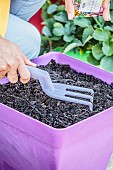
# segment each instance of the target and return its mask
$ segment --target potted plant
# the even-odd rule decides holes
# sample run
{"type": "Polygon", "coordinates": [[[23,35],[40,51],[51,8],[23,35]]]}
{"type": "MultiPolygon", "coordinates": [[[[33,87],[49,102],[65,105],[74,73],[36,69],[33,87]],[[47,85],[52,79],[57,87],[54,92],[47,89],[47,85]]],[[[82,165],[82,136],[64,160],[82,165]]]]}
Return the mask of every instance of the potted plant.
{"type": "Polygon", "coordinates": [[[113,74],[68,56],[58,52],[52,52],[39,57],[33,61],[43,68],[50,62],[51,68],[49,71],[52,76],[52,72],[55,77],[54,82],[58,77],[59,81],[63,80],[62,73],[64,76],[64,80],[71,84],[73,81],[79,85],[83,85],[89,87],[89,83],[93,89],[94,87],[95,96],[98,96],[98,99],[94,98],[94,108],[99,110],[92,116],[91,112],[86,112],[86,108],[76,105],[74,105],[74,111],[72,115],[72,104],[66,104],[66,106],[59,101],[54,101],[50,102],[50,99],[46,97],[42,97],[42,90],[36,88],[36,81],[32,80],[31,87],[22,84],[21,89],[19,84],[16,85],[6,84],[7,80],[6,79],[1,81],[2,84],[0,88],[1,101],[0,108],[0,169],[17,170],[61,170],[65,169],[66,170],[84,170],[105,170],[110,156],[113,151],[113,130],[113,99],[112,90],[113,74]],[[20,112],[7,106],[6,105],[7,101],[16,108],[18,105],[18,109],[24,109],[20,112]],[[72,77],[69,81],[67,75],[69,72],[69,67],[75,70],[70,72],[72,77]],[[61,128],[61,122],[65,123],[69,120],[68,127],[61,128]],[[58,64],[57,68],[54,62],[51,66],[51,59],[54,59],[58,64]],[[81,121],[72,125],[73,120],[79,120],[81,115],[81,121]],[[41,101],[40,107],[35,107],[36,103],[41,101]],[[87,116],[88,113],[90,118],[83,120],[84,116],[87,116]],[[55,127],[48,125],[54,120],[55,120],[53,124],[55,127]],[[33,117],[31,117],[36,110],[37,114],[33,117]],[[78,74],[75,80],[73,74],[78,74]],[[102,87],[103,81],[104,82],[105,91],[102,87]],[[51,103],[52,110],[48,107],[51,103]],[[60,126],[56,127],[59,120],[60,126]],[[61,106],[60,115],[59,112],[59,106],[61,106]],[[55,111],[55,104],[58,112],[55,111]],[[40,119],[41,115],[42,121],[36,119],[40,119]],[[65,67],[63,72],[61,69],[65,67]],[[54,73],[56,69],[58,73],[54,73]],[[99,95],[103,93],[103,97],[99,95]],[[65,107],[68,108],[64,112],[65,107]],[[29,115],[26,115],[21,112],[23,112],[29,115]],[[65,117],[61,118],[63,114],[65,117]],[[21,91],[18,91],[19,87],[21,91]],[[24,90],[27,88],[27,92],[24,90]],[[104,106],[105,110],[102,110],[104,106]],[[39,98],[38,93],[40,93],[39,98]],[[78,110],[80,111],[78,115],[78,110]],[[42,107],[43,111],[41,112],[42,107]],[[59,75],[61,71],[61,75],[59,75]]]}

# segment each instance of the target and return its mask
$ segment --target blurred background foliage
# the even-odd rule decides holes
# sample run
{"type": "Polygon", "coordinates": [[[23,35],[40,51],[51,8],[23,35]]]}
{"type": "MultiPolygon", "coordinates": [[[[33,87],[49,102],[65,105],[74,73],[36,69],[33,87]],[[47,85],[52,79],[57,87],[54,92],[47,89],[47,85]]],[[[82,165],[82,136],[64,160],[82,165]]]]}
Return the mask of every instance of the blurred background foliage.
{"type": "Polygon", "coordinates": [[[43,23],[42,23],[44,26],[42,32],[42,39],[41,50],[40,55],[41,55],[50,51],[57,51],[68,54],[75,55],[75,56],[79,54],[81,59],[84,60],[84,56],[87,56],[86,61],[90,63],[101,67],[111,72],[113,72],[113,0],[111,3],[111,7],[110,11],[111,17],[111,21],[106,22],[104,21],[102,16],[91,18],[79,17],[72,19],[74,20],[69,21],[67,17],[67,13],[65,9],[64,0],[59,0],[52,4],[51,0],[47,0],[45,4],[42,9],[42,13],[43,23]]]}

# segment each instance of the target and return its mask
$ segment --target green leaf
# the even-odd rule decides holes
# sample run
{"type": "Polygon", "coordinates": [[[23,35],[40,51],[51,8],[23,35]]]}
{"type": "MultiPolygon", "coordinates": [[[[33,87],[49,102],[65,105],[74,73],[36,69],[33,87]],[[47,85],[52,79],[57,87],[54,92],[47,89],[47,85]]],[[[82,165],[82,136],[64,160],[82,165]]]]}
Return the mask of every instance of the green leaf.
{"type": "Polygon", "coordinates": [[[98,66],[100,63],[99,61],[94,58],[92,54],[89,54],[88,59],[87,57],[87,61],[91,64],[98,66]]]}
{"type": "Polygon", "coordinates": [[[74,38],[74,36],[72,35],[64,35],[63,38],[64,41],[67,42],[71,42],[74,38]]]}
{"type": "Polygon", "coordinates": [[[98,19],[100,23],[104,24],[105,22],[103,18],[103,16],[98,16],[98,19]]]}
{"type": "Polygon", "coordinates": [[[94,30],[92,26],[88,26],[90,27],[84,29],[82,37],[82,40],[84,44],[87,43],[91,38],[92,40],[92,35],[94,31],[94,30]]]}
{"type": "Polygon", "coordinates": [[[66,23],[67,21],[67,16],[66,12],[61,12],[57,13],[57,14],[53,16],[55,20],[61,22],[62,23],[66,23]]]}
{"type": "Polygon", "coordinates": [[[113,41],[109,41],[111,42],[103,42],[103,46],[102,49],[103,53],[107,56],[111,56],[113,53],[113,41]]]}
{"type": "Polygon", "coordinates": [[[61,52],[63,53],[64,49],[64,47],[58,46],[55,48],[54,47],[54,51],[61,52]]]}
{"type": "Polygon", "coordinates": [[[110,31],[101,29],[102,28],[98,28],[94,31],[93,36],[93,38],[99,41],[108,41],[109,40],[111,35],[110,31]]]}
{"type": "Polygon", "coordinates": [[[72,22],[70,30],[71,34],[74,34],[75,36],[76,27],[72,22]]]}
{"type": "Polygon", "coordinates": [[[85,49],[89,51],[91,51],[93,46],[94,46],[94,44],[88,43],[86,47],[85,45],[86,48],[85,49]]]}
{"type": "Polygon", "coordinates": [[[50,31],[51,32],[52,32],[54,23],[55,23],[55,20],[52,18],[48,18],[50,19],[46,19],[43,23],[43,25],[45,25],[50,31]]]}
{"type": "Polygon", "coordinates": [[[58,22],[55,22],[53,26],[55,27],[53,28],[59,28],[57,27],[61,28],[64,27],[62,26],[64,25],[58,22]]]}
{"type": "Polygon", "coordinates": [[[84,45],[92,39],[93,37],[89,35],[84,43],[84,45]]]}
{"type": "Polygon", "coordinates": [[[113,40],[113,33],[110,38],[110,42],[112,42],[113,40]]]}
{"type": "Polygon", "coordinates": [[[47,9],[51,4],[50,0],[46,0],[45,4],[42,6],[42,10],[43,12],[41,14],[42,19],[45,20],[48,18],[47,9]]]}
{"type": "Polygon", "coordinates": [[[71,27],[70,23],[66,23],[68,24],[65,24],[65,34],[69,35],[70,33],[71,35],[71,27]]]}
{"type": "Polygon", "coordinates": [[[104,30],[107,30],[113,32],[113,26],[106,26],[105,25],[104,30]]]}
{"type": "Polygon", "coordinates": [[[61,39],[60,35],[58,38],[58,36],[54,36],[50,38],[50,40],[55,41],[57,41],[61,39]]]}
{"type": "Polygon", "coordinates": [[[57,27],[53,29],[53,34],[56,36],[63,36],[65,34],[65,30],[64,27],[57,27]]]}
{"type": "Polygon", "coordinates": [[[110,9],[113,9],[113,1],[109,1],[111,2],[110,5],[110,9]]]}
{"type": "Polygon", "coordinates": [[[109,1],[111,2],[110,5],[110,9],[113,9],[113,1],[109,1]]]}
{"type": "Polygon", "coordinates": [[[65,5],[60,5],[59,7],[58,5],[57,11],[64,11],[65,9],[65,5]]]}
{"type": "Polygon", "coordinates": [[[108,71],[113,72],[113,56],[106,56],[101,60],[100,64],[102,67],[104,69],[108,71]]]}
{"type": "Polygon", "coordinates": [[[42,54],[46,53],[50,51],[50,42],[48,37],[43,35],[41,37],[41,45],[40,54],[38,55],[44,55],[42,54]]]}
{"type": "Polygon", "coordinates": [[[92,51],[93,57],[97,60],[101,60],[104,55],[102,50],[102,46],[100,44],[96,44],[98,45],[93,46],[92,51]]]}
{"type": "Polygon", "coordinates": [[[110,13],[111,19],[111,23],[113,23],[113,11],[112,9],[110,13]]]}
{"type": "Polygon", "coordinates": [[[47,14],[51,14],[57,11],[58,6],[55,4],[53,4],[49,6],[47,10],[47,14]]]}
{"type": "Polygon", "coordinates": [[[82,46],[82,44],[80,40],[76,39],[75,38],[74,43],[69,44],[65,49],[64,52],[65,53],[71,50],[76,47],[82,46]]]}
{"type": "Polygon", "coordinates": [[[52,35],[48,27],[46,26],[44,26],[42,30],[42,33],[48,37],[51,37],[52,35]]]}
{"type": "Polygon", "coordinates": [[[90,26],[88,25],[92,25],[91,24],[90,20],[87,19],[83,17],[84,18],[80,17],[76,17],[75,19],[74,17],[74,25],[77,25],[83,28],[88,27],[90,26]]]}

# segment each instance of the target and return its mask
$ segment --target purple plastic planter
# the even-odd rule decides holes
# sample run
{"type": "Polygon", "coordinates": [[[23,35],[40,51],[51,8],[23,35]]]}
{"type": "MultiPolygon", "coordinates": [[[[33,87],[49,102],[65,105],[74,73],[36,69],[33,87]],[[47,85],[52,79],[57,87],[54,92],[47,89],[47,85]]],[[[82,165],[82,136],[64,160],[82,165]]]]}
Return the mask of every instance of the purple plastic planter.
{"type": "MultiPolygon", "coordinates": [[[[0,170],[106,170],[108,162],[110,156],[113,151],[113,107],[81,122],[64,129],[56,129],[49,126],[36,120],[21,113],[2,104],[0,104],[0,170]]],[[[79,72],[90,74],[105,81],[109,83],[113,82],[113,74],[109,73],[105,71],[90,65],[69,57],[63,54],[52,52],[44,55],[34,60],[35,63],[38,63],[38,65],[46,65],[51,59],[55,59],[59,63],[64,64],[68,64],[79,72]]],[[[5,82],[7,80],[3,80],[1,83],[5,82]]]]}

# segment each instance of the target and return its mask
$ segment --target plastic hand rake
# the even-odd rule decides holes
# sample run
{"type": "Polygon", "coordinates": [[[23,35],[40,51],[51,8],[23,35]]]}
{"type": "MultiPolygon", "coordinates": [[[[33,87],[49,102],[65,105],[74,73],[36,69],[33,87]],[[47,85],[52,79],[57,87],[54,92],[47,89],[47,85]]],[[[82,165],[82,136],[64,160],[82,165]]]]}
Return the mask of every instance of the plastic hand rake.
{"type": "Polygon", "coordinates": [[[77,103],[89,106],[91,112],[92,110],[93,112],[93,101],[94,91],[92,89],[86,88],[75,86],[69,85],[58,83],[53,83],[48,72],[44,70],[38,68],[30,67],[32,66],[27,66],[29,71],[30,71],[31,77],[35,79],[38,79],[44,92],[49,96],[52,98],[53,98],[66,101],[71,102],[77,103]],[[86,94],[75,92],[77,91],[84,92],[88,92],[88,94],[86,94]],[[87,99],[85,102],[84,98],[85,99],[87,99]],[[77,98],[78,96],[78,100],[77,98]]]}

